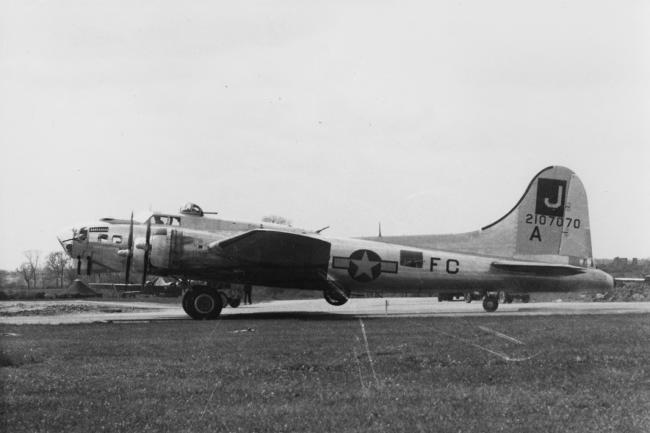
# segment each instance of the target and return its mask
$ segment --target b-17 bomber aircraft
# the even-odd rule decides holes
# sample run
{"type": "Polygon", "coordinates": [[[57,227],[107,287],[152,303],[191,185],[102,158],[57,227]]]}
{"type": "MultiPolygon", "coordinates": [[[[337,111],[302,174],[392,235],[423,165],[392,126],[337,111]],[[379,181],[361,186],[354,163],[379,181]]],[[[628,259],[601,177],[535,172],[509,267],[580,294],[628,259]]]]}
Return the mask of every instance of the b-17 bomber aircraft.
{"type": "Polygon", "coordinates": [[[500,303],[511,301],[513,296],[542,291],[606,290],[613,288],[613,277],[593,267],[587,199],[582,182],[571,170],[560,166],[544,168],[533,178],[520,200],[504,217],[476,231],[458,234],[360,238],[343,239],[323,236],[320,232],[272,224],[240,222],[209,216],[191,202],[178,213],[145,212],[127,219],[106,218],[67,230],[58,237],[66,253],[76,260],[78,272],[88,273],[126,270],[127,280],[132,269],[143,272],[143,283],[148,274],[177,277],[186,281],[188,287],[182,299],[183,309],[194,319],[216,319],[227,304],[237,305],[239,296],[225,289],[229,285],[252,285],[322,291],[325,300],[332,305],[344,305],[352,294],[410,292],[425,293],[446,299],[455,294],[464,294],[467,300],[482,299],[484,310],[494,312],[500,303]]]}

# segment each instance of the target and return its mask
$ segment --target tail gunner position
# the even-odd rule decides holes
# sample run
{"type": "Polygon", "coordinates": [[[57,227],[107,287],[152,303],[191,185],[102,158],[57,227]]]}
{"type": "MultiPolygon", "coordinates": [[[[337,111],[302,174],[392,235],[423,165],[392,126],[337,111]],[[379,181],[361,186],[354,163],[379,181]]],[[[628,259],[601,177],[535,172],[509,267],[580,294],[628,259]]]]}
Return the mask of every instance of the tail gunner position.
{"type": "Polygon", "coordinates": [[[322,291],[325,300],[334,305],[343,305],[353,293],[410,291],[438,296],[443,299],[451,294],[464,294],[469,299],[481,297],[485,311],[494,312],[500,303],[518,295],[541,291],[607,290],[613,287],[613,277],[594,268],[586,193],[579,178],[566,167],[555,166],[544,169],[533,178],[520,200],[505,216],[477,231],[459,234],[437,235],[420,235],[355,239],[325,238],[320,232],[269,224],[250,223],[209,217],[196,205],[188,204],[178,213],[145,212],[125,220],[106,218],[68,230],[58,237],[65,251],[76,261],[78,273],[125,271],[127,280],[132,269],[143,272],[143,283],[148,274],[175,276],[190,282],[182,300],[183,309],[194,319],[216,319],[226,304],[237,305],[241,295],[224,289],[230,283],[322,291]]]}

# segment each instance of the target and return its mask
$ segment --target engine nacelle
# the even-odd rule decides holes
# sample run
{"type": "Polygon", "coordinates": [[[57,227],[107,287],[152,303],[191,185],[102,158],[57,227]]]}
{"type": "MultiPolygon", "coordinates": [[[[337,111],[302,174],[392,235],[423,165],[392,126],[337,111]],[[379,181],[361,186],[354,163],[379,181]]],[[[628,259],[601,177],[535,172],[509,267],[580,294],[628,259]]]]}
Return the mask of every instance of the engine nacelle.
{"type": "MultiPolygon", "coordinates": [[[[157,269],[171,269],[177,266],[183,255],[183,251],[182,232],[175,229],[161,228],[153,228],[150,238],[149,263],[157,269]]],[[[136,270],[141,271],[143,268],[144,252],[147,246],[145,237],[135,239],[134,244],[135,248],[133,253],[136,270]]]]}

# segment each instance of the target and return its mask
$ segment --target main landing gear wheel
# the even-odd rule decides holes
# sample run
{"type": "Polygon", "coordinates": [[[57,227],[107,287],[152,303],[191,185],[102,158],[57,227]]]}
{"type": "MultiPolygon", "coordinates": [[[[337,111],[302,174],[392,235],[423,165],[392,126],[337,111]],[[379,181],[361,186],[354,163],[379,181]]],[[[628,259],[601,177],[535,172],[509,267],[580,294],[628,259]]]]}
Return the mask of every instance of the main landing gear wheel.
{"type": "Polygon", "coordinates": [[[493,312],[497,310],[499,303],[499,301],[497,297],[491,296],[486,296],[483,300],[483,308],[488,312],[493,312]]]}
{"type": "Polygon", "coordinates": [[[196,320],[212,320],[217,319],[220,314],[223,307],[221,297],[219,293],[206,287],[195,287],[186,292],[182,301],[182,305],[185,312],[191,317],[196,320]]]}

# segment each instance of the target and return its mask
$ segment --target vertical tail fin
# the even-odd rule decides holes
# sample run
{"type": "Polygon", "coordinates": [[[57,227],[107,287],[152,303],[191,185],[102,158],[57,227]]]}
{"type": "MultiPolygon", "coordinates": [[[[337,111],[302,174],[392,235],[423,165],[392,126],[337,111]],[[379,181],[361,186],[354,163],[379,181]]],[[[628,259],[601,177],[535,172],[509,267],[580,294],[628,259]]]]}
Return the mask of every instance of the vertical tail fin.
{"type": "Polygon", "coordinates": [[[587,197],[584,187],[577,175],[567,168],[554,165],[543,170],[534,177],[520,200],[511,211],[499,220],[481,229],[487,239],[496,236],[509,244],[514,241],[512,257],[516,258],[556,262],[560,261],[582,266],[592,266],[592,252],[587,197]]]}
{"type": "Polygon", "coordinates": [[[436,235],[388,236],[370,239],[423,248],[454,251],[493,256],[554,263],[563,263],[581,266],[592,266],[593,262],[587,199],[584,187],[577,175],[567,168],[559,166],[552,166],[544,169],[535,176],[518,202],[506,215],[478,231],[456,234],[436,235]]]}

